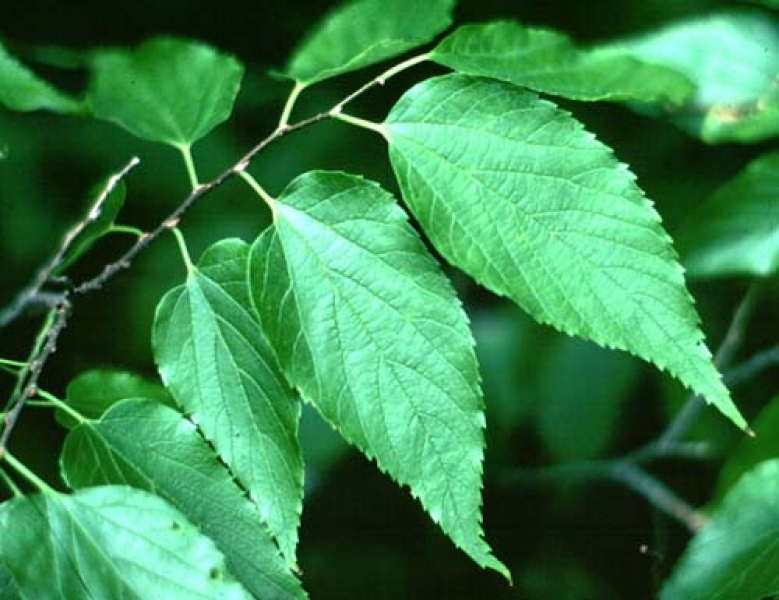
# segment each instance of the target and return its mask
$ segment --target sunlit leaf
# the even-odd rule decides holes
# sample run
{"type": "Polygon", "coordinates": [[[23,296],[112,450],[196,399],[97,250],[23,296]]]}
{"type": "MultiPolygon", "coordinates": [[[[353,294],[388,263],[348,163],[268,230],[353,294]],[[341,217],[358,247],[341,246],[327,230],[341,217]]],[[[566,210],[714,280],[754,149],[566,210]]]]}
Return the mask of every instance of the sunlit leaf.
{"type": "Polygon", "coordinates": [[[516,22],[501,21],[479,25],[465,25],[443,40],[431,53],[432,60],[464,74],[492,77],[541,92],[577,100],[652,101],[680,103],[693,92],[693,84],[679,72],[661,65],[653,65],[621,53],[596,49],[586,50],[577,48],[567,36],[552,30],[526,27],[516,22]]]}
{"type": "Polygon", "coordinates": [[[779,594],[779,553],[776,548],[779,537],[779,515],[776,500],[779,495],[779,459],[762,463],[742,477],[704,527],[690,543],[671,577],[661,591],[660,600],[709,600],[716,598],[739,600],[762,600],[779,594]]]}
{"type": "Polygon", "coordinates": [[[123,486],[110,486],[87,489],[68,496],[54,493],[41,494],[0,504],[0,562],[11,576],[22,598],[40,600],[93,600],[97,598],[137,600],[190,600],[194,597],[205,600],[250,600],[251,596],[232,577],[226,569],[224,558],[211,541],[174,508],[162,499],[147,492],[123,486]]]}
{"type": "Polygon", "coordinates": [[[0,105],[12,110],[21,111],[49,110],[54,112],[66,114],[75,114],[83,112],[83,107],[80,102],[55,88],[17,60],[6,51],[0,43],[0,105]]]}
{"type": "Polygon", "coordinates": [[[399,55],[431,41],[435,36],[447,28],[451,22],[451,12],[456,0],[353,0],[338,7],[327,15],[294,52],[286,70],[288,76],[302,83],[310,84],[374,64],[399,55]]]}
{"type": "Polygon", "coordinates": [[[675,252],[655,210],[636,184],[634,175],[570,115],[534,94],[498,81],[454,75],[426,80],[407,92],[391,111],[383,128],[390,145],[390,157],[405,200],[440,253],[495,293],[510,297],[538,321],[607,346],[626,350],[664,369],[709,400],[740,427],[746,426],[711,360],[675,252]]]}
{"type": "Polygon", "coordinates": [[[61,460],[63,476],[72,488],[111,484],[126,484],[153,492],[170,502],[211,539],[225,556],[228,569],[256,598],[301,599],[306,597],[299,583],[290,573],[268,531],[261,523],[261,517],[256,505],[249,501],[207,442],[201,437],[192,423],[170,408],[146,400],[126,400],[113,407],[97,422],[87,422],[74,429],[67,438],[61,460]]]}
{"type": "Polygon", "coordinates": [[[202,43],[174,38],[161,37],[152,39],[131,50],[118,49],[97,51],[92,62],[92,80],[88,92],[88,99],[96,116],[119,125],[141,138],[186,147],[204,136],[230,116],[243,74],[243,65],[236,59],[202,43]]]}
{"type": "Polygon", "coordinates": [[[735,275],[769,276],[775,274],[779,265],[779,152],[773,152],[762,156],[752,162],[733,179],[718,190],[691,215],[686,228],[682,229],[679,242],[685,264],[692,277],[711,277],[735,275]]]}
{"type": "Polygon", "coordinates": [[[279,354],[285,373],[311,403],[348,439],[400,483],[406,485],[450,538],[479,564],[507,574],[505,567],[492,556],[481,530],[481,488],[484,416],[473,342],[465,314],[450,285],[392,197],[375,184],[343,173],[315,172],[299,176],[274,204],[275,225],[258,238],[251,251],[250,278],[254,301],[267,335],[279,354]]]}
{"type": "Polygon", "coordinates": [[[287,560],[293,563],[302,506],[303,465],[296,437],[300,405],[279,372],[273,352],[265,340],[250,304],[246,275],[249,247],[239,240],[224,240],[211,247],[203,256],[198,267],[189,274],[186,284],[169,291],[158,306],[153,335],[155,357],[163,380],[177,401],[198,425],[255,503],[287,560]]]}
{"type": "Polygon", "coordinates": [[[674,23],[660,30],[614,44],[611,49],[650,63],[666,66],[684,73],[696,85],[696,91],[688,104],[680,110],[672,109],[670,113],[681,126],[708,142],[755,141],[779,135],[779,91],[776,82],[779,71],[779,22],[768,13],[744,12],[719,13],[674,23]]]}

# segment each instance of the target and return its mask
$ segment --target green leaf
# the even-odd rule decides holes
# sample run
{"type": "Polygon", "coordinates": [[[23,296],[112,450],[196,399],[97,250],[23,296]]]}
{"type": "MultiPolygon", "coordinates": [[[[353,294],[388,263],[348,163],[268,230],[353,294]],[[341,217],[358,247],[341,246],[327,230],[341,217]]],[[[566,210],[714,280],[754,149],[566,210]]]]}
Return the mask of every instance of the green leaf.
{"type": "MultiPolygon", "coordinates": [[[[126,191],[124,183],[120,181],[106,197],[101,206],[98,216],[87,224],[78,236],[73,240],[61,262],[55,270],[55,274],[60,274],[64,272],[83,255],[102,237],[110,231],[125,201],[126,191]]],[[[94,186],[90,192],[88,206],[92,207],[104,191],[110,179],[106,178],[101,182],[94,186]]]]}
{"type": "Polygon", "coordinates": [[[761,462],[770,459],[779,458],[779,396],[775,396],[750,424],[755,433],[754,437],[746,437],[741,440],[735,450],[728,457],[720,473],[712,502],[717,505],[743,474],[761,462]]]}
{"type": "Polygon", "coordinates": [[[1,562],[0,563],[0,597],[4,600],[22,600],[19,591],[10,574],[6,571],[1,562]]]}
{"type": "Polygon", "coordinates": [[[174,402],[167,390],[160,384],[149,380],[137,374],[125,371],[110,369],[98,369],[85,372],[73,379],[68,385],[66,391],[66,400],[68,404],[88,419],[98,419],[112,406],[121,400],[128,398],[146,398],[170,406],[175,406],[174,402]]]}
{"type": "Polygon", "coordinates": [[[112,407],[99,422],[88,422],[74,429],[66,440],[61,460],[63,477],[72,488],[109,484],[126,484],[153,492],[170,502],[210,537],[225,556],[228,570],[257,598],[292,599],[307,598],[299,583],[287,568],[260,516],[257,507],[247,499],[228,471],[191,422],[172,409],[153,402],[141,400],[126,400],[112,407]]]}
{"type": "MultiPolygon", "coordinates": [[[[67,386],[65,400],[70,406],[87,419],[98,419],[114,404],[126,398],[146,398],[173,407],[176,403],[164,387],[137,374],[120,370],[98,369],[85,372],[73,379],[67,386]]],[[[76,419],[64,411],[57,409],[54,414],[58,423],[71,429],[80,423],[76,419]]]]}
{"type": "Polygon", "coordinates": [[[746,426],[713,364],[671,242],[650,202],[644,197],[631,172],[570,115],[532,93],[498,81],[452,75],[426,80],[408,91],[394,107],[383,127],[390,146],[390,157],[406,201],[439,252],[495,293],[509,297],[538,321],[605,346],[626,350],[664,369],[711,402],[740,427],[746,426]]]}
{"type": "Polygon", "coordinates": [[[342,435],[400,483],[406,485],[448,536],[480,565],[509,574],[483,541],[480,521],[484,415],[472,339],[465,314],[450,285],[391,196],[376,184],[342,173],[315,172],[300,176],[286,189],[274,207],[275,223],[253,245],[250,262],[250,279],[253,296],[264,329],[279,354],[285,373],[301,392],[342,435]]]}
{"type": "Polygon", "coordinates": [[[620,412],[638,375],[637,362],[626,355],[607,351],[576,339],[561,338],[541,365],[540,387],[536,412],[539,434],[553,460],[558,461],[570,461],[594,459],[604,454],[622,422],[620,412]]]}
{"type": "Polygon", "coordinates": [[[96,116],[115,123],[139,137],[180,147],[187,147],[204,136],[230,116],[243,74],[243,66],[237,59],[202,43],[174,38],[161,37],[152,39],[132,50],[116,49],[96,52],[92,62],[92,79],[88,92],[88,99],[96,116]]]}
{"type": "Polygon", "coordinates": [[[451,12],[456,0],[429,0],[425,2],[418,0],[353,0],[338,7],[327,15],[294,52],[286,69],[287,76],[307,85],[366,67],[397,56],[431,41],[451,24],[451,12]]]}
{"type": "Polygon", "coordinates": [[[300,406],[278,370],[274,354],[264,338],[250,304],[246,276],[249,247],[239,240],[224,240],[205,252],[198,267],[189,274],[186,284],[169,291],[158,306],[153,333],[154,354],[163,380],[177,401],[198,425],[259,508],[264,521],[277,540],[285,558],[293,564],[302,507],[303,465],[296,437],[300,406]]]}
{"type": "Polygon", "coordinates": [[[776,548],[779,537],[779,514],[776,503],[779,492],[779,459],[762,463],[744,476],[728,495],[719,509],[715,512],[699,534],[694,538],[680,560],[672,576],[661,591],[660,600],[710,600],[714,598],[745,600],[759,600],[779,594],[779,553],[776,548]]]}
{"type": "Polygon", "coordinates": [[[58,90],[42,79],[8,53],[0,43],[0,104],[11,110],[22,111],[48,110],[63,114],[77,114],[83,112],[83,105],[75,99],[58,90]]]}
{"type": "Polygon", "coordinates": [[[775,84],[779,68],[779,25],[775,18],[765,13],[744,11],[719,13],[674,23],[657,31],[613,44],[611,49],[646,62],[662,65],[680,71],[693,81],[697,89],[689,104],[678,112],[672,109],[671,114],[682,127],[710,143],[731,141],[752,142],[779,135],[779,90],[775,84]]]}
{"type": "Polygon", "coordinates": [[[496,78],[540,92],[577,100],[649,101],[681,103],[694,91],[692,83],[679,72],[661,65],[652,65],[627,55],[595,48],[588,50],[578,49],[566,35],[548,29],[528,28],[516,22],[503,21],[477,25],[462,26],[442,41],[431,53],[431,60],[465,74],[496,78]]]}
{"type": "Polygon", "coordinates": [[[687,227],[682,230],[679,245],[685,264],[692,277],[712,277],[736,275],[770,276],[776,273],[779,266],[779,202],[776,197],[779,186],[779,152],[773,152],[762,156],[753,161],[733,179],[718,190],[692,214],[687,227]]]}
{"type": "Polygon", "coordinates": [[[184,516],[162,499],[146,492],[123,486],[109,486],[79,491],[73,495],[43,494],[11,501],[0,506],[0,562],[12,577],[22,598],[40,600],[92,600],[96,598],[138,600],[189,600],[194,597],[205,600],[251,600],[250,596],[232,577],[225,568],[224,558],[211,541],[200,533],[184,516]]]}

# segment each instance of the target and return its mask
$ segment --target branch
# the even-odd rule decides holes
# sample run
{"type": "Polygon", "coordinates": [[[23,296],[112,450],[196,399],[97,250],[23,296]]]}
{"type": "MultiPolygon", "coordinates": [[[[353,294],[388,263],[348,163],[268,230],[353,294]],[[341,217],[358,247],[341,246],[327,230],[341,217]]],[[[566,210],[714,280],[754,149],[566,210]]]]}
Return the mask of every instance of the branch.
{"type": "Polygon", "coordinates": [[[733,367],[724,373],[724,379],[728,385],[733,386],[737,385],[754,377],[769,367],[779,363],[779,345],[775,346],[759,352],[743,362],[733,367]]]}
{"type": "Polygon", "coordinates": [[[117,173],[110,177],[104,189],[90,208],[88,215],[67,231],[56,253],[37,274],[31,283],[19,293],[9,306],[0,312],[0,328],[7,326],[18,318],[32,306],[40,305],[52,308],[58,306],[67,296],[62,293],[55,293],[43,291],[43,287],[53,279],[53,274],[61,264],[73,242],[87,227],[98,219],[107,198],[129,171],[139,163],[139,159],[135,156],[117,173]]]}
{"type": "MultiPolygon", "coordinates": [[[[619,459],[575,462],[541,469],[515,469],[501,475],[500,480],[505,483],[544,483],[567,482],[597,479],[609,479],[620,483],[642,496],[654,507],[683,524],[694,534],[705,524],[705,517],[644,468],[649,463],[670,458],[700,460],[710,457],[710,448],[706,442],[681,442],[705,405],[701,396],[691,395],[666,429],[658,438],[619,459]]],[[[759,291],[760,283],[753,283],[735,311],[721,344],[714,356],[714,364],[721,369],[731,362],[741,346],[759,291]]],[[[723,379],[730,385],[735,385],[755,375],[772,364],[779,363],[779,345],[761,352],[726,372],[723,379]]]]}
{"type": "Polygon", "coordinates": [[[345,106],[360,96],[377,86],[383,86],[389,79],[402,72],[410,68],[427,61],[430,59],[430,53],[425,53],[410,58],[388,69],[356,90],[334,106],[327,112],[332,116],[339,114],[345,106]]]}
{"type": "Polygon", "coordinates": [[[0,435],[0,462],[4,458],[9,440],[27,400],[35,396],[39,379],[47,362],[56,349],[58,338],[66,327],[71,306],[69,300],[65,299],[56,307],[52,309],[46,322],[39,335],[29,359],[28,366],[20,375],[17,383],[17,387],[9,402],[9,408],[4,417],[2,433],[0,435]]]}
{"type": "Polygon", "coordinates": [[[622,461],[616,461],[608,475],[614,480],[620,482],[643,497],[653,506],[686,526],[692,534],[696,533],[702,528],[706,521],[705,516],[699,512],[660,481],[633,463],[622,461]]]}
{"type": "Polygon", "coordinates": [[[646,462],[667,456],[676,456],[674,452],[661,457],[659,453],[651,457],[646,451],[642,457],[635,453],[620,459],[583,461],[538,469],[515,469],[501,474],[500,481],[507,484],[515,483],[536,485],[541,484],[567,484],[597,480],[609,480],[621,484],[644,498],[652,506],[687,527],[692,533],[696,533],[705,524],[705,517],[692,506],[677,495],[667,486],[640,466],[639,462],[646,462]]]}
{"type": "MultiPolygon", "coordinates": [[[[84,219],[68,231],[54,256],[39,272],[32,283],[0,314],[0,328],[11,323],[33,305],[42,304],[50,308],[49,317],[37,335],[37,340],[26,367],[19,375],[16,387],[9,400],[0,437],[0,461],[4,459],[11,434],[28,399],[36,395],[38,381],[47,362],[56,349],[57,340],[67,326],[68,318],[73,307],[74,298],[102,289],[105,284],[120,272],[130,267],[139,254],[166,232],[176,227],[187,212],[203,197],[233,177],[245,171],[254,157],[279,138],[334,116],[349,102],[398,73],[427,59],[426,55],[410,59],[384,72],[329,109],[289,125],[284,117],[275,129],[247,152],[234,164],[209,182],[197,185],[178,207],[151,231],[140,235],[132,246],[116,260],[106,265],[99,274],[80,282],[64,292],[56,294],[42,290],[44,286],[53,280],[53,274],[61,264],[72,243],[87,226],[98,218],[104,202],[119,182],[140,161],[135,157],[119,172],[110,178],[107,185],[84,219]]],[[[291,101],[284,108],[285,115],[291,110],[291,101]]],[[[300,89],[292,92],[297,95],[300,89]]]]}

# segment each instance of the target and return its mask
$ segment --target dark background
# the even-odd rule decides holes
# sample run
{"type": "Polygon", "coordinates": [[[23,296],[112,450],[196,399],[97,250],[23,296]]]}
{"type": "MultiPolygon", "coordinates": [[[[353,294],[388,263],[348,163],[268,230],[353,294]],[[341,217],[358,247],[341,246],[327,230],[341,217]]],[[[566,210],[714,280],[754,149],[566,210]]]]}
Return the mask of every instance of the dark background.
{"type": "MultiPolygon", "coordinates": [[[[536,468],[567,460],[620,455],[657,435],[684,394],[675,383],[627,357],[568,340],[537,325],[457,272],[450,272],[474,322],[485,381],[489,427],[485,483],[484,519],[488,540],[516,576],[514,587],[471,563],[429,521],[417,504],[359,455],[346,449],[313,414],[306,414],[302,434],[309,474],[299,554],[305,586],[314,598],[406,598],[570,600],[651,598],[688,538],[685,530],[653,511],[633,493],[609,483],[539,485],[528,478],[506,483],[505,473],[516,467],[536,468]],[[575,415],[601,411],[604,417],[585,427],[575,415]],[[536,407],[560,403],[560,420],[551,417],[536,407]]],[[[202,180],[227,166],[275,125],[288,86],[265,75],[267,70],[281,65],[304,33],[332,3],[174,1],[142,3],[121,0],[72,3],[4,1],[1,39],[15,55],[71,92],[85,85],[80,70],[52,68],[51,63],[79,61],[79,52],[100,45],[131,45],[160,33],[195,37],[237,55],[248,67],[234,118],[194,148],[202,180]]],[[[43,114],[0,113],[0,250],[0,305],[6,304],[54,248],[63,230],[80,217],[88,188],[136,154],[144,161],[128,180],[129,192],[121,222],[149,229],[186,196],[187,178],[176,152],[137,140],[110,125],[43,114]]],[[[166,290],[182,281],[185,272],[171,239],[163,239],[103,291],[80,301],[57,354],[43,375],[42,386],[61,397],[70,378],[87,369],[109,365],[155,376],[149,336],[155,304],[166,290]]],[[[762,149],[736,146],[705,147],[665,123],[647,120],[620,106],[565,104],[638,173],[640,184],[656,203],[671,233],[683,226],[688,211],[762,149]]],[[[696,1],[503,2],[463,0],[456,12],[456,23],[506,17],[562,29],[582,43],[632,33],[680,17],[735,3],[696,1]]],[[[296,175],[311,168],[342,169],[364,174],[395,190],[381,140],[340,123],[324,123],[285,139],[256,161],[250,170],[274,194],[296,175]]],[[[212,242],[231,235],[251,240],[269,221],[263,205],[242,186],[231,181],[189,214],[182,227],[195,257],[212,242]]],[[[45,411],[27,409],[11,447],[45,477],[59,486],[55,456],[65,434],[45,411]]],[[[712,346],[717,344],[746,283],[740,280],[691,285],[712,346]]],[[[694,504],[708,500],[718,463],[705,464],[671,463],[655,471],[694,504]]],[[[378,121],[407,86],[441,69],[422,66],[356,103],[351,112],[378,121]]],[[[317,85],[301,99],[296,116],[327,108],[382,67],[317,85]]],[[[0,357],[23,358],[38,324],[30,318],[0,333],[0,357]]],[[[75,268],[76,278],[94,273],[128,243],[120,237],[107,240],[75,268]]],[[[717,415],[707,414],[697,433],[717,441],[724,452],[739,436],[717,415]]],[[[765,398],[759,382],[740,391],[739,400],[750,415],[765,398]]],[[[760,326],[751,331],[744,352],[764,346],[776,332],[760,326]]],[[[0,390],[7,398],[12,381],[0,378],[0,390]]],[[[758,310],[757,321],[768,322],[767,307],[758,310]]]]}

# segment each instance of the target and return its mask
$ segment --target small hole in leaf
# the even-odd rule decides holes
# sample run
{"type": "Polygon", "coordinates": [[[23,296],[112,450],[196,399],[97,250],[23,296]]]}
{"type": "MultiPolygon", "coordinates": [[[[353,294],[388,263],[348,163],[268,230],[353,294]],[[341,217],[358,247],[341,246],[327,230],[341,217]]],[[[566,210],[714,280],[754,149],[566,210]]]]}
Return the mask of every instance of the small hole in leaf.
{"type": "Polygon", "coordinates": [[[220,570],[216,567],[212,567],[209,571],[209,577],[211,580],[215,580],[219,579],[221,574],[220,570]]]}
{"type": "Polygon", "coordinates": [[[178,522],[174,521],[173,520],[171,527],[172,530],[176,531],[181,529],[181,525],[178,522]]]}

